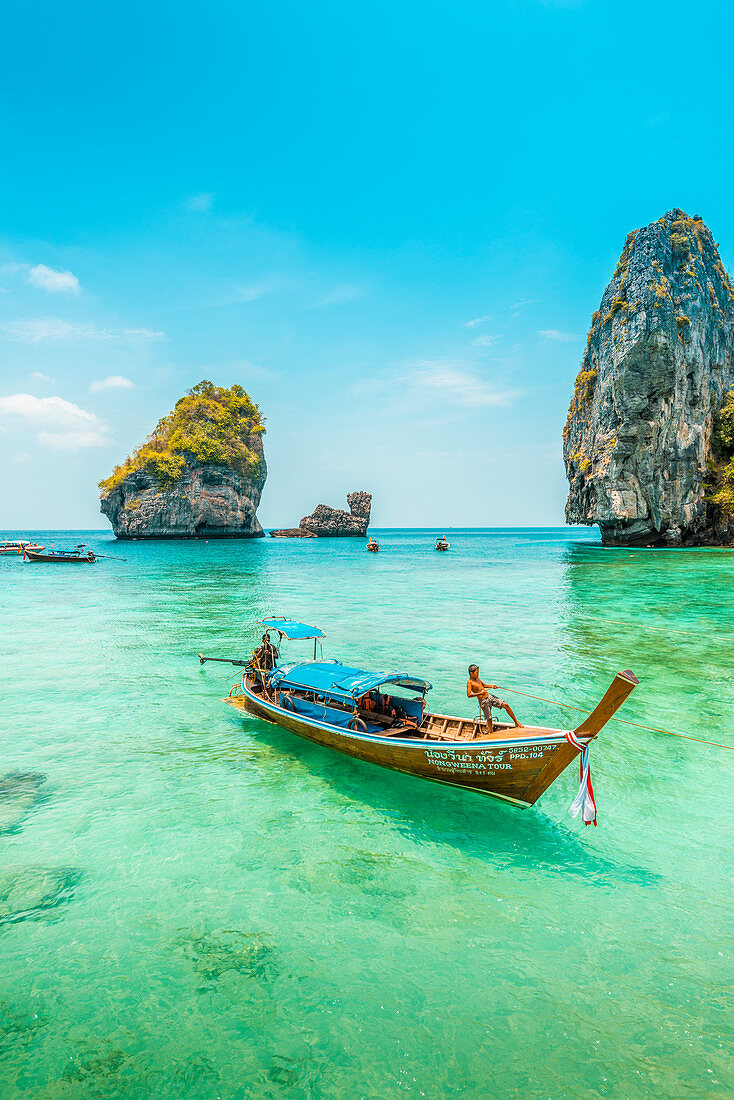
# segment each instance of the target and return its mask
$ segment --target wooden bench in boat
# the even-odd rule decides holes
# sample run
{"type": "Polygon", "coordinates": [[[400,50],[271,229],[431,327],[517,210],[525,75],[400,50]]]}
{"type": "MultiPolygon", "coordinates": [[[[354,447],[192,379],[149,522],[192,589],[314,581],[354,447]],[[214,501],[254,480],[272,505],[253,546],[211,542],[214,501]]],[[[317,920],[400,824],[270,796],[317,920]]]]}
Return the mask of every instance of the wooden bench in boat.
{"type": "Polygon", "coordinates": [[[485,740],[494,737],[504,737],[508,729],[514,729],[513,723],[493,722],[494,731],[488,733],[486,723],[478,718],[464,718],[456,716],[437,714],[428,714],[424,720],[420,728],[425,738],[429,739],[455,741],[470,741],[480,739],[485,740]]]}

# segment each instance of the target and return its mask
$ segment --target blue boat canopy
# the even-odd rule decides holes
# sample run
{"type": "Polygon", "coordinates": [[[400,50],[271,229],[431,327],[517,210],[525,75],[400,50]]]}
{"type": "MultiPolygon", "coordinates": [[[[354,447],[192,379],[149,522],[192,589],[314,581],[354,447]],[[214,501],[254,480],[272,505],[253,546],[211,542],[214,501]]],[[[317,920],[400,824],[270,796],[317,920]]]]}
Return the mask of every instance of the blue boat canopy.
{"type": "Polygon", "coordinates": [[[290,640],[304,640],[324,638],[326,634],[319,628],[282,617],[273,617],[261,620],[258,624],[268,629],[273,629],[278,631],[290,640]]]}
{"type": "Polygon", "coordinates": [[[310,691],[346,703],[352,703],[354,699],[383,685],[389,684],[423,694],[433,686],[424,680],[400,671],[382,672],[371,672],[350,667],[335,661],[278,665],[269,677],[269,684],[282,690],[295,689],[310,691]]]}

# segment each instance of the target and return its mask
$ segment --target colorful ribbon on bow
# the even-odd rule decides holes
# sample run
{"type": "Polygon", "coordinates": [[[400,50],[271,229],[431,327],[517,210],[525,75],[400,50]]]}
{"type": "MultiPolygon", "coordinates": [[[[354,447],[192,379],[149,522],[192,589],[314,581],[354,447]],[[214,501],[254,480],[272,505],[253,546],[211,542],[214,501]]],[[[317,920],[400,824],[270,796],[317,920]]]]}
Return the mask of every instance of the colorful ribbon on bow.
{"type": "Polygon", "coordinates": [[[580,786],[577,794],[569,809],[569,814],[575,818],[581,811],[585,826],[592,824],[597,825],[597,811],[591,779],[590,766],[590,749],[589,744],[583,745],[572,731],[564,731],[567,741],[577,749],[580,754],[580,786]]]}

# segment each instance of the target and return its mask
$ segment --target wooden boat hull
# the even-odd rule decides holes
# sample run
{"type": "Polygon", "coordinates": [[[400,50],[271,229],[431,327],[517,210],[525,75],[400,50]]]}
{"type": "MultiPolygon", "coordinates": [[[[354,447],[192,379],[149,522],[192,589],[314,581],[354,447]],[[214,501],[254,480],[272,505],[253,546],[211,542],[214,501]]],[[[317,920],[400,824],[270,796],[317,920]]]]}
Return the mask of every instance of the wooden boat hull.
{"type": "Polygon", "coordinates": [[[23,556],[30,562],[57,563],[79,563],[90,564],[96,561],[95,555],[91,552],[85,555],[47,554],[26,549],[23,556]]]}
{"type": "MultiPolygon", "coordinates": [[[[533,805],[544,791],[578,755],[577,751],[566,739],[563,731],[538,727],[498,728],[492,737],[473,741],[440,741],[417,737],[365,734],[311,719],[284,709],[254,692],[245,683],[241,694],[229,697],[224,701],[235,708],[277,725],[305,739],[367,762],[422,778],[483,793],[525,807],[533,805]]],[[[587,743],[591,735],[579,734],[582,743],[587,743]]]]}

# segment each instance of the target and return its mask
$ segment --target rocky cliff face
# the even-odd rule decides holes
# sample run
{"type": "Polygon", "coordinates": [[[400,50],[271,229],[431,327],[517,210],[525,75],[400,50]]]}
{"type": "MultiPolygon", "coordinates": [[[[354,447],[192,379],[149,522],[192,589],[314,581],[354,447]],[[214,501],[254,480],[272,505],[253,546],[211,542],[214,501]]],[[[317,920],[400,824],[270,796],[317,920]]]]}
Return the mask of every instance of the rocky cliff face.
{"type": "Polygon", "coordinates": [[[728,498],[723,491],[715,492],[722,475],[722,457],[716,446],[718,417],[734,381],[734,292],[710,233],[701,219],[673,209],[651,225],[629,234],[615,272],[593,317],[586,349],[564,431],[564,457],[570,489],[565,515],[568,523],[599,524],[605,545],[690,545],[734,542],[734,518],[720,502],[728,498]]]}
{"type": "Polygon", "coordinates": [[[239,385],[226,390],[203,381],[178,402],[174,410],[161,421],[149,439],[102,483],[101,510],[110,520],[117,539],[165,538],[252,538],[264,535],[256,513],[267,474],[262,438],[263,428],[258,409],[239,385]]]}
{"type": "Polygon", "coordinates": [[[363,490],[347,494],[348,512],[323,505],[318,505],[312,514],[301,519],[299,528],[275,530],[270,533],[274,537],[365,537],[369,525],[372,495],[363,490]]]}
{"type": "Polygon", "coordinates": [[[256,514],[266,474],[264,459],[260,476],[254,481],[226,467],[189,463],[179,480],[170,488],[162,489],[155,479],[144,470],[131,473],[122,484],[101,498],[101,512],[110,519],[115,536],[120,539],[165,538],[261,538],[264,533],[256,514]]]}

